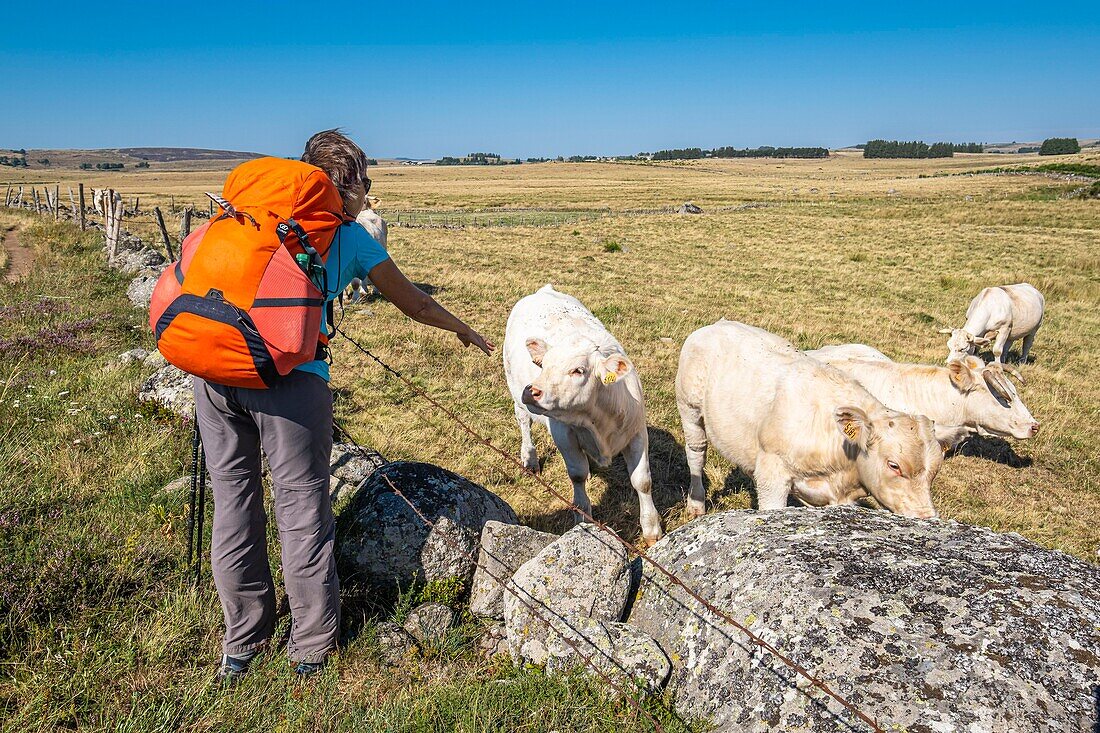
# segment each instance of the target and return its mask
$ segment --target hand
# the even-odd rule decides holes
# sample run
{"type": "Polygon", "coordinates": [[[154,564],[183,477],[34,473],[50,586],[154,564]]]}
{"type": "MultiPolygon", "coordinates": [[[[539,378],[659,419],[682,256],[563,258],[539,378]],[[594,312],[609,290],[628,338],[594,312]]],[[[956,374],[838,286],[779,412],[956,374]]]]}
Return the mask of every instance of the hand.
{"type": "Polygon", "coordinates": [[[495,348],[495,345],[485,339],[478,333],[472,329],[455,334],[465,347],[473,345],[482,350],[485,354],[490,355],[495,348]]]}

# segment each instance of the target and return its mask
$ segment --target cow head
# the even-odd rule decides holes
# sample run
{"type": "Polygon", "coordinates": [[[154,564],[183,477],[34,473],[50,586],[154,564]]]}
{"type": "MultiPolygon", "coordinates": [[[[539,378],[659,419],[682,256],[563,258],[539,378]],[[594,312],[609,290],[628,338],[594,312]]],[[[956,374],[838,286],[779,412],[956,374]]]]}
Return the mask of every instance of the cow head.
{"type": "Polygon", "coordinates": [[[534,413],[549,415],[568,423],[570,414],[583,412],[600,397],[601,391],[613,389],[634,367],[624,354],[603,349],[584,338],[551,347],[541,339],[533,338],[525,341],[533,363],[541,367],[541,373],[531,384],[525,387],[522,398],[524,405],[534,413]]]}
{"type": "MultiPolygon", "coordinates": [[[[1040,427],[1020,398],[1002,364],[986,364],[976,357],[968,356],[948,363],[949,376],[953,387],[965,396],[967,422],[974,425],[980,434],[999,437],[1011,437],[1022,440],[1034,437],[1038,432],[1040,427]]],[[[1022,381],[1017,371],[1011,370],[1012,374],[1022,381]]]]}
{"type": "Polygon", "coordinates": [[[940,329],[940,334],[950,334],[947,345],[949,350],[948,362],[974,354],[978,348],[990,345],[991,340],[982,336],[975,336],[963,329],[940,329]]]}
{"type": "Polygon", "coordinates": [[[931,500],[930,487],[943,462],[943,450],[935,436],[932,422],[925,417],[884,410],[873,418],[859,407],[845,406],[835,410],[836,425],[844,437],[846,452],[854,456],[861,483],[877,501],[892,512],[916,518],[933,518],[937,516],[931,500]]]}

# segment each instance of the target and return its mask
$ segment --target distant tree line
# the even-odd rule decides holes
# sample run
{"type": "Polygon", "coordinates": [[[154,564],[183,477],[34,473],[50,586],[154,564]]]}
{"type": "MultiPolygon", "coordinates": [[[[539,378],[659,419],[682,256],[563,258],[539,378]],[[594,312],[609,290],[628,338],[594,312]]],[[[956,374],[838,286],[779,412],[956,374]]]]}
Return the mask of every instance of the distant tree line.
{"type": "Polygon", "coordinates": [[[828,148],[821,147],[777,147],[767,146],[740,149],[728,146],[708,150],[696,147],[679,149],[661,150],[651,153],[643,152],[625,159],[647,159],[655,161],[678,160],[687,160],[708,158],[824,158],[829,156],[828,148]]]}
{"type": "Polygon", "coordinates": [[[506,165],[518,163],[521,161],[502,159],[500,155],[495,153],[473,152],[464,157],[445,156],[435,162],[438,165],[506,165]]]}
{"type": "Polygon", "coordinates": [[[902,141],[870,140],[863,147],[863,157],[868,158],[938,158],[953,157],[955,152],[970,153],[979,153],[983,151],[983,143],[962,143],[936,142],[930,145],[920,141],[902,141]]]}
{"type": "MultiPolygon", "coordinates": [[[[88,162],[83,162],[78,165],[81,170],[89,170],[93,169],[100,170],[121,170],[125,167],[123,163],[118,163],[102,162],[93,164],[88,162]]],[[[137,167],[143,167],[139,163],[137,167]]]]}
{"type": "Polygon", "coordinates": [[[1044,141],[1038,152],[1039,155],[1062,155],[1079,153],[1081,149],[1077,138],[1049,138],[1044,141]]]}
{"type": "Polygon", "coordinates": [[[825,158],[829,156],[828,148],[821,147],[780,147],[763,146],[756,148],[737,149],[732,147],[715,148],[711,153],[715,158],[756,158],[760,157],[781,158],[825,158]]]}
{"type": "Polygon", "coordinates": [[[27,160],[24,154],[22,157],[4,155],[0,157],[0,165],[12,167],[27,167],[27,160]]]}

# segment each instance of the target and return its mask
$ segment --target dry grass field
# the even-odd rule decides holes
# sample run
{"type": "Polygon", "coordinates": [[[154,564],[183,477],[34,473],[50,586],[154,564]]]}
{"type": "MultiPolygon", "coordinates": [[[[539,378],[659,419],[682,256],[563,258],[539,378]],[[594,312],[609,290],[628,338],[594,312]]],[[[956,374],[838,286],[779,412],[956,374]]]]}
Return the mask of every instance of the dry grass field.
{"type": "MultiPolygon", "coordinates": [[[[1006,530],[1095,562],[1100,544],[1100,383],[1094,374],[1100,350],[1100,202],[1064,197],[1082,184],[1040,175],[956,175],[994,166],[1045,163],[1033,156],[963,155],[948,160],[882,161],[844,154],[813,161],[702,161],[683,164],[542,164],[494,168],[378,167],[370,172],[385,213],[528,207],[610,213],[554,226],[390,228],[390,251],[408,275],[499,344],[513,302],[548,282],[584,301],[625,345],[646,389],[656,501],[668,529],[680,525],[688,477],[673,389],[679,346],[690,332],[723,316],[767,328],[806,348],[848,341],[867,342],[899,360],[939,363],[947,353],[940,327],[961,324],[969,300],[984,286],[1028,280],[1046,294],[1048,311],[1020,392],[1043,429],[1031,442],[976,439],[946,461],[932,492],[942,518],[1006,530]],[[704,209],[703,215],[637,214],[691,200],[704,209]]],[[[580,680],[561,683],[477,661],[468,644],[440,650],[398,674],[375,664],[368,632],[355,641],[313,689],[293,688],[284,662],[272,654],[228,702],[206,689],[217,653],[220,616],[212,590],[180,590],[178,575],[184,544],[181,496],[166,496],[160,487],[188,469],[188,425],[134,402],[133,393],[147,374],[139,367],[111,366],[120,350],[152,344],[141,317],[122,296],[127,279],[99,268],[98,237],[30,215],[0,212],[0,229],[18,225],[39,264],[23,283],[0,287],[0,552],[0,577],[29,596],[10,599],[0,579],[0,654],[13,661],[0,672],[0,729],[205,730],[242,729],[481,730],[488,719],[500,730],[635,730],[644,725],[580,680]],[[36,336],[46,326],[65,336],[45,344],[36,336]]],[[[357,440],[390,458],[431,461],[470,477],[506,498],[532,526],[562,531],[572,518],[532,480],[483,448],[350,346],[337,340],[333,368],[338,417],[357,440]]],[[[338,310],[344,330],[512,453],[520,445],[499,357],[462,350],[456,339],[409,322],[382,300],[338,310]]],[[[59,184],[111,185],[151,206],[200,201],[201,191],[218,189],[225,171],[149,171],[62,177],[59,184]]],[[[638,540],[637,502],[619,459],[589,481],[595,515],[638,540]]],[[[706,467],[714,510],[753,506],[752,484],[712,451],[706,467]]],[[[546,432],[535,432],[546,478],[565,491],[570,482],[546,432]]],[[[40,184],[51,171],[10,174],[40,184]]],[[[1093,153],[1058,159],[1100,163],[1093,153]]],[[[133,228],[151,235],[148,221],[133,228]]]]}

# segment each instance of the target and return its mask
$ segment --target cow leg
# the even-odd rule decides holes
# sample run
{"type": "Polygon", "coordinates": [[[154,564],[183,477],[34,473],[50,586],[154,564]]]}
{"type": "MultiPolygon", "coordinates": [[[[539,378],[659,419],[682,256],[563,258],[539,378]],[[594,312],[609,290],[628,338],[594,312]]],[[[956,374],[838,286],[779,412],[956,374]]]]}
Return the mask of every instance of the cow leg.
{"type": "Polygon", "coordinates": [[[761,453],[757,460],[754,472],[754,479],[756,484],[758,508],[762,510],[780,509],[786,507],[791,485],[791,477],[780,457],[765,453],[761,453]]]}
{"type": "Polygon", "coordinates": [[[708,443],[701,412],[696,407],[678,403],[685,439],[685,451],[690,474],[690,482],[689,495],[686,501],[688,513],[695,518],[705,515],[705,489],[702,478],[706,459],[708,443]]]}
{"type": "Polygon", "coordinates": [[[362,290],[360,278],[354,278],[349,285],[351,292],[351,303],[355,304],[362,298],[361,292],[362,290]]]}
{"type": "Polygon", "coordinates": [[[532,420],[530,413],[522,406],[514,404],[514,414],[520,430],[521,438],[520,458],[526,468],[534,473],[538,473],[540,468],[536,449],[533,443],[531,432],[532,420]]]}
{"type": "MultiPolygon", "coordinates": [[[[590,473],[588,456],[583,451],[575,434],[569,426],[556,420],[550,419],[550,432],[565,462],[568,474],[573,486],[573,503],[582,512],[590,516],[592,512],[591,504],[586,492],[585,486],[590,473]]],[[[589,520],[579,512],[575,512],[575,520],[578,525],[589,520]]]]}
{"type": "Polygon", "coordinates": [[[631,483],[639,497],[639,514],[643,537],[647,544],[651,545],[662,537],[661,519],[652,499],[652,482],[648,454],[648,433],[644,429],[634,437],[624,451],[624,456],[631,483]]]}
{"type": "Polygon", "coordinates": [[[1034,331],[1033,332],[1024,337],[1021,348],[1020,363],[1025,365],[1027,362],[1030,350],[1036,335],[1034,331]]]}
{"type": "Polygon", "coordinates": [[[992,348],[995,363],[1003,363],[1005,357],[1009,346],[1009,341],[1010,327],[1006,326],[999,330],[992,348]]]}

